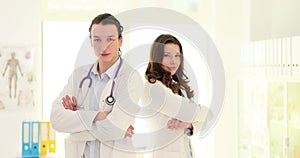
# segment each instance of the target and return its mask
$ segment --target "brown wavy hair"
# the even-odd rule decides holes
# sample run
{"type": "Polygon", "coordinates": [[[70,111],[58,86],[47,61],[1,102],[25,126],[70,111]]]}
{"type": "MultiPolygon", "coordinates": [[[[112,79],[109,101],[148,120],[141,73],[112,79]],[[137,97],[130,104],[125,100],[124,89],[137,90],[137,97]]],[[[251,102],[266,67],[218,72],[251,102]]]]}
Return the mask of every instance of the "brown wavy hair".
{"type": "Polygon", "coordinates": [[[187,76],[184,72],[184,58],[183,53],[182,46],[178,39],[175,37],[169,34],[163,34],[159,36],[155,39],[155,40],[151,46],[150,53],[150,60],[148,64],[148,66],[145,73],[145,78],[151,83],[155,83],[157,79],[158,80],[162,82],[166,87],[170,88],[173,92],[182,96],[183,96],[181,90],[185,90],[188,98],[190,99],[194,96],[194,92],[193,91],[188,84],[189,80],[187,76]],[[171,73],[162,69],[162,63],[161,65],[164,55],[164,46],[167,44],[175,44],[179,46],[180,50],[181,58],[181,62],[175,74],[171,76],[171,73]]]}

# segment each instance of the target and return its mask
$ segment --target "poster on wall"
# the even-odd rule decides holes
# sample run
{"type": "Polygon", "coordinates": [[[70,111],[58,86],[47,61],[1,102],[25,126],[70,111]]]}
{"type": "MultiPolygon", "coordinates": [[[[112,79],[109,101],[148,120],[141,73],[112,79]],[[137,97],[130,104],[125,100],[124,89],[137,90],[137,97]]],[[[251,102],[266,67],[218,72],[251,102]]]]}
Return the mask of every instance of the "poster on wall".
{"type": "Polygon", "coordinates": [[[7,110],[22,110],[26,109],[31,110],[35,109],[35,96],[36,86],[34,58],[34,48],[30,47],[24,47],[0,47],[0,107],[0,111],[7,110]]]}

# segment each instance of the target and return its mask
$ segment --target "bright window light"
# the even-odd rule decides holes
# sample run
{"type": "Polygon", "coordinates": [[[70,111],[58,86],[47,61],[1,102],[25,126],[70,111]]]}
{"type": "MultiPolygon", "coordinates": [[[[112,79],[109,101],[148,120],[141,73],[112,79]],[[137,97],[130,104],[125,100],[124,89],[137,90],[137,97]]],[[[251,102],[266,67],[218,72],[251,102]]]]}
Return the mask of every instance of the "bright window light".
{"type": "MultiPolygon", "coordinates": [[[[50,120],[50,113],[53,101],[56,99],[66,83],[74,68],[76,58],[84,40],[85,40],[88,35],[88,31],[89,23],[85,22],[74,22],[48,21],[44,21],[43,24],[43,120],[50,120]]],[[[57,142],[56,153],[57,156],[64,157],[64,139],[66,136],[66,134],[57,132],[56,138],[57,142]]]]}

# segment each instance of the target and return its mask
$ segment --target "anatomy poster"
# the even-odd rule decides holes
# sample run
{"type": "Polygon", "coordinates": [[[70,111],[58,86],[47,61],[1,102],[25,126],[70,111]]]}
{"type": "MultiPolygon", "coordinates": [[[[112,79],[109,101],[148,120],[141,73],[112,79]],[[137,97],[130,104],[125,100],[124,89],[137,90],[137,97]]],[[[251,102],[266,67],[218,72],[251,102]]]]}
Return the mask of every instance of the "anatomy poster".
{"type": "Polygon", "coordinates": [[[35,75],[34,56],[35,52],[34,48],[26,47],[0,47],[0,88],[1,86],[0,93],[0,110],[5,110],[28,109],[35,109],[35,90],[36,92],[35,75]]]}

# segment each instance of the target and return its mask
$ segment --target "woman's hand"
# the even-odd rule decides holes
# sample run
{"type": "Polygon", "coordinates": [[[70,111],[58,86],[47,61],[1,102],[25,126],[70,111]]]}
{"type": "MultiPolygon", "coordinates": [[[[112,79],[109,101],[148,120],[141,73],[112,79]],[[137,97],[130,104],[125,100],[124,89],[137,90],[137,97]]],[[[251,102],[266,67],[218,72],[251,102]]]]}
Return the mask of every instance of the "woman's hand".
{"type": "Polygon", "coordinates": [[[182,121],[176,119],[172,119],[168,121],[167,126],[168,129],[173,129],[178,130],[187,128],[191,128],[193,127],[191,123],[182,122],[182,121]]]}
{"type": "Polygon", "coordinates": [[[66,95],[66,96],[62,98],[62,103],[65,109],[75,111],[77,110],[76,106],[77,104],[76,99],[73,95],[71,100],[70,96],[69,98],[69,95],[66,95]]]}
{"type": "Polygon", "coordinates": [[[130,125],[127,130],[125,134],[125,138],[129,137],[130,139],[134,134],[134,130],[133,132],[134,128],[132,125],[130,125]]]}

